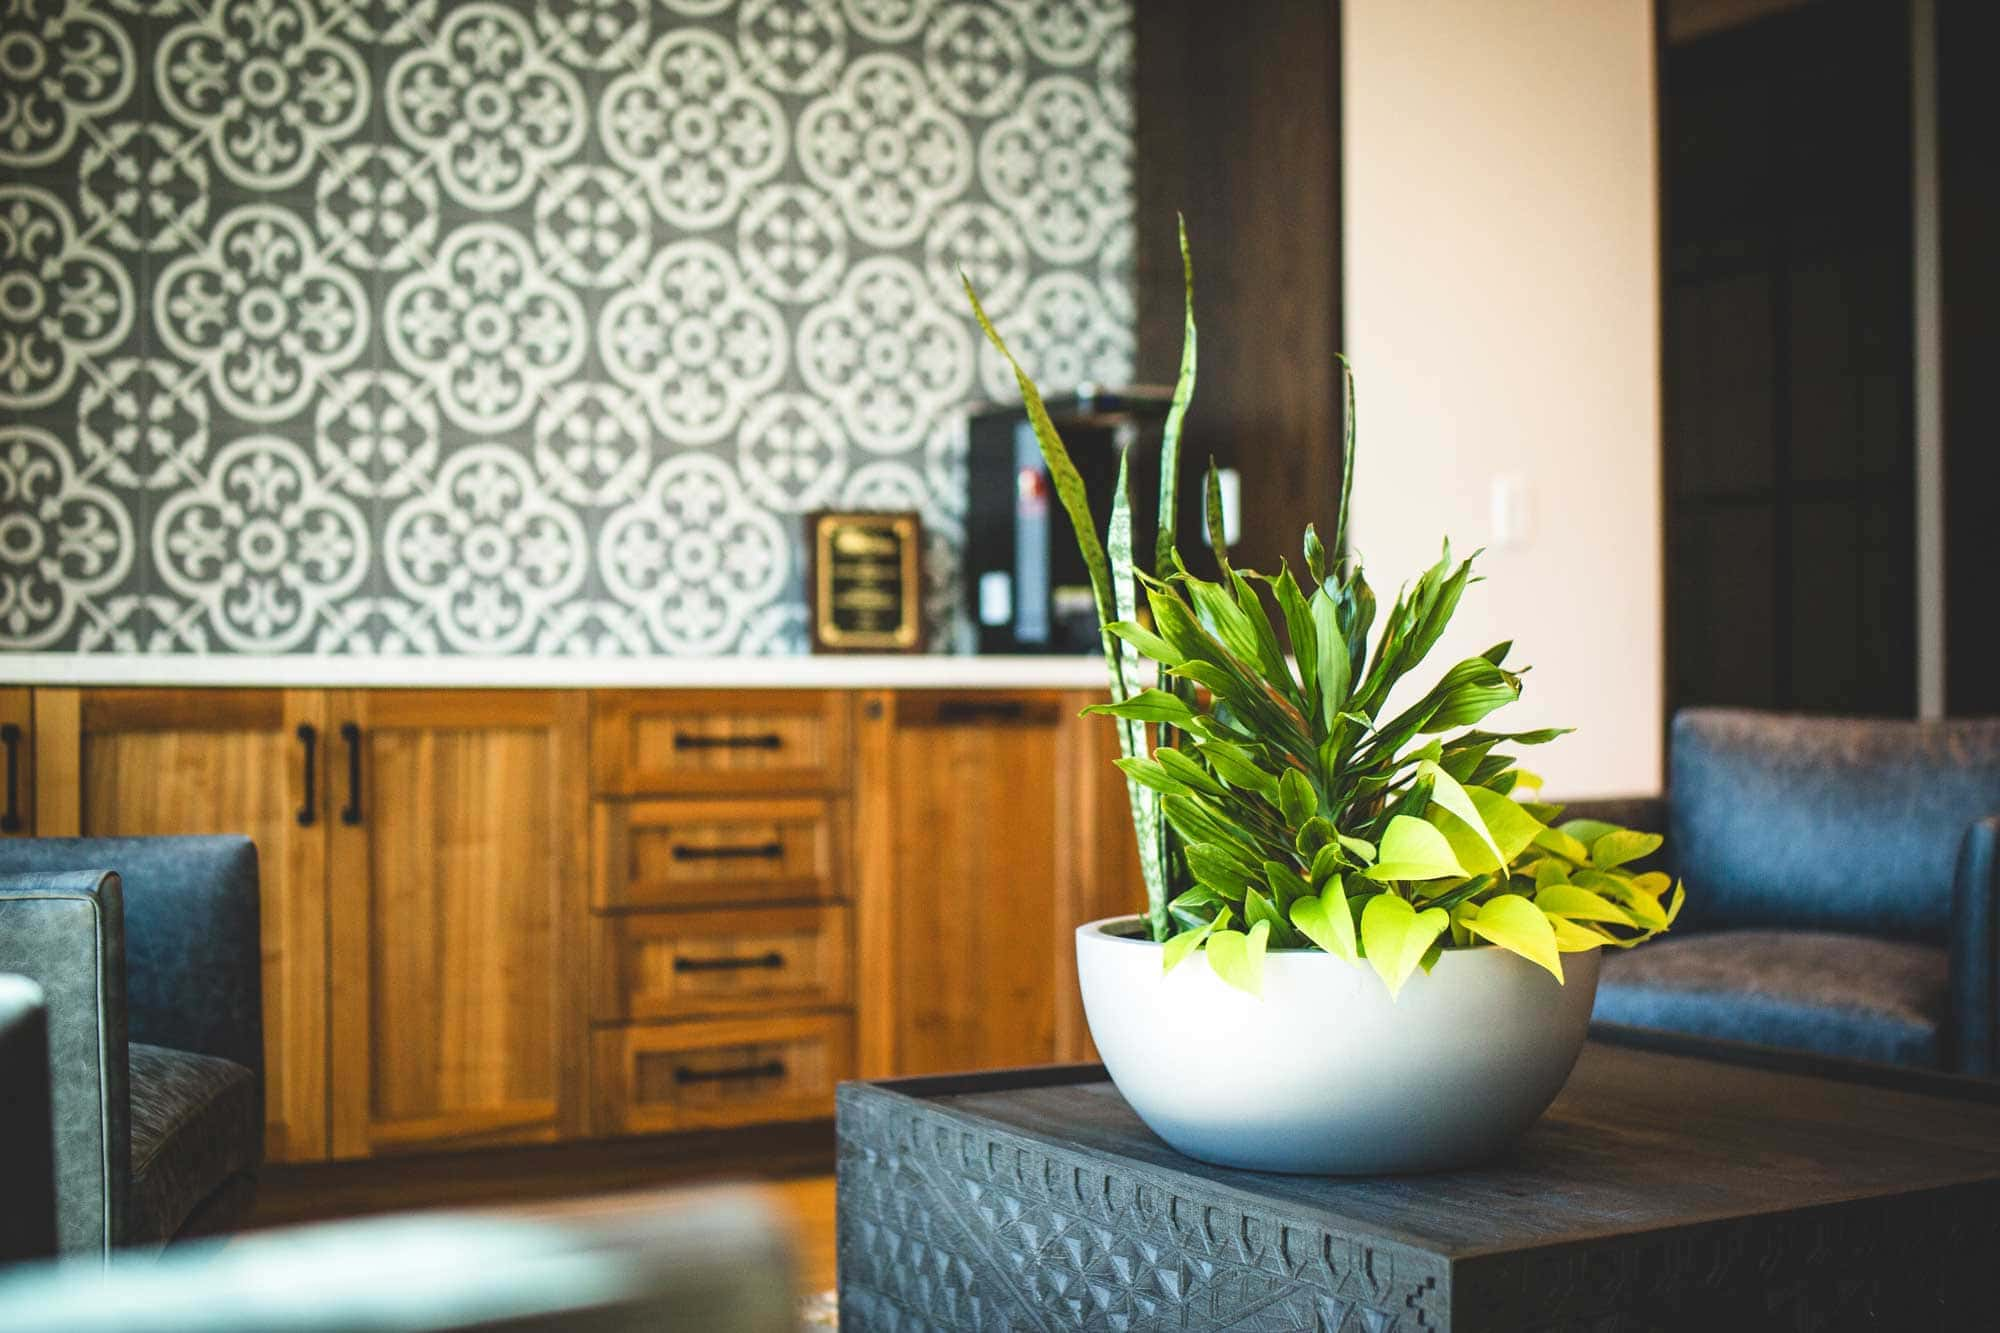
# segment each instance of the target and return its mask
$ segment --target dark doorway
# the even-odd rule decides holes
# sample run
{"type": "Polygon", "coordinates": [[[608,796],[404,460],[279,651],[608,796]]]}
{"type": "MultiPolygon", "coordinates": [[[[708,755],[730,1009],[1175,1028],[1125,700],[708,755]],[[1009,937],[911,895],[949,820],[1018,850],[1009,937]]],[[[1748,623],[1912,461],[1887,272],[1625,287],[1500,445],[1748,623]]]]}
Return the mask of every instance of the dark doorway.
{"type": "Polygon", "coordinates": [[[1668,705],[1727,704],[1824,712],[1914,715],[1917,683],[1909,12],[1899,0],[1821,0],[1665,47],[1661,63],[1668,705]]]}

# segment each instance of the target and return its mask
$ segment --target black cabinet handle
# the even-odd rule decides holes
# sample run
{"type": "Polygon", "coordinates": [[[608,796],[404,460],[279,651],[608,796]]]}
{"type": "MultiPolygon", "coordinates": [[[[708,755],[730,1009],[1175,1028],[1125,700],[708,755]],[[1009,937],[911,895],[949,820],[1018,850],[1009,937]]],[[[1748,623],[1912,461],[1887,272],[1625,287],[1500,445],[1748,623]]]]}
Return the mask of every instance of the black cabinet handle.
{"type": "Polygon", "coordinates": [[[301,723],[295,732],[303,747],[303,801],[296,814],[297,823],[303,827],[311,827],[316,820],[317,798],[316,765],[317,729],[309,723],[301,723]]]}
{"type": "Polygon", "coordinates": [[[672,845],[671,854],[676,861],[757,859],[778,860],[783,858],[784,848],[781,842],[774,841],[760,844],[709,846],[691,846],[678,844],[672,845]]]}
{"type": "Polygon", "coordinates": [[[938,723],[950,723],[984,721],[1005,722],[1022,720],[1027,712],[1025,705],[1019,701],[999,700],[951,699],[938,702],[935,716],[938,723]]]}
{"type": "Polygon", "coordinates": [[[728,749],[746,749],[775,750],[782,747],[782,737],[776,733],[766,733],[736,736],[720,736],[695,733],[675,732],[673,743],[676,750],[728,749]]]}
{"type": "Polygon", "coordinates": [[[340,733],[346,747],[348,772],[348,802],[340,813],[341,822],[348,825],[359,825],[362,821],[361,794],[361,730],[356,723],[350,721],[341,724],[340,733]]]}
{"type": "Polygon", "coordinates": [[[689,957],[676,957],[673,965],[675,972],[700,972],[763,969],[779,970],[783,968],[785,960],[781,953],[773,951],[757,957],[726,956],[705,958],[689,957]]]}
{"type": "Polygon", "coordinates": [[[772,1060],[761,1064],[700,1070],[682,1066],[675,1067],[674,1076],[677,1084],[685,1085],[698,1083],[783,1077],[787,1069],[782,1061],[772,1060]]]}
{"type": "Polygon", "coordinates": [[[0,743],[5,747],[5,770],[6,804],[4,814],[0,814],[0,832],[13,833],[21,830],[23,823],[19,807],[19,750],[22,737],[22,730],[16,723],[0,724],[0,743]]]}

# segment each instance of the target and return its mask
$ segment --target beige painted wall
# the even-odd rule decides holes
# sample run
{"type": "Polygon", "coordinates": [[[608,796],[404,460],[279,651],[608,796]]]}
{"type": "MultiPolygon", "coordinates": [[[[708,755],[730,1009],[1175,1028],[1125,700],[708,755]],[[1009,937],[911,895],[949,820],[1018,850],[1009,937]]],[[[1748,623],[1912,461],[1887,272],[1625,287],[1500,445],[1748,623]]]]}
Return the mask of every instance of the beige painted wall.
{"type": "Polygon", "coordinates": [[[1533,664],[1522,700],[1495,718],[1509,729],[1564,723],[1579,731],[1529,757],[1556,796],[1657,791],[1661,772],[1662,651],[1656,190],[1651,15],[1646,0],[1343,0],[1345,348],[1358,370],[1360,447],[1353,521],[1356,545],[1383,600],[1434,559],[1447,532],[1462,549],[1489,547],[1454,627],[1433,658],[1438,669],[1510,635],[1519,644],[1513,660],[1533,664]],[[1524,522],[1511,542],[1497,540],[1494,484],[1511,478],[1524,522]]]}

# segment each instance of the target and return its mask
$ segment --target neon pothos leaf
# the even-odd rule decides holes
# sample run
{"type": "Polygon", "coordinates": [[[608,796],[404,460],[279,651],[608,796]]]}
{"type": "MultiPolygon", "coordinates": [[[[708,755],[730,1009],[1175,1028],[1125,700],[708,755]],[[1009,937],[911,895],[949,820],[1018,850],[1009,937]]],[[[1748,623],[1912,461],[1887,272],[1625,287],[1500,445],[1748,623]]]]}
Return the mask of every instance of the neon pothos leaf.
{"type": "Polygon", "coordinates": [[[1212,931],[1226,926],[1232,917],[1230,911],[1225,907],[1209,922],[1196,929],[1185,931],[1166,940],[1162,949],[1163,961],[1163,972],[1170,973],[1199,947],[1212,931]]]}
{"type": "Polygon", "coordinates": [[[1313,943],[1326,952],[1349,962],[1359,962],[1354,922],[1340,877],[1336,875],[1329,882],[1321,895],[1302,897],[1292,904],[1290,916],[1292,924],[1313,943]]]}
{"type": "Polygon", "coordinates": [[[1431,908],[1420,913],[1395,893],[1381,893],[1371,898],[1362,912],[1361,939],[1368,961],[1387,986],[1393,998],[1398,994],[1436,939],[1449,926],[1449,914],[1441,908],[1431,908]]]}
{"type": "Polygon", "coordinates": [[[1268,921],[1258,921],[1245,933],[1227,930],[1214,931],[1209,936],[1205,953],[1216,975],[1229,985],[1255,996],[1261,996],[1264,957],[1270,929],[1268,921]]]}
{"type": "Polygon", "coordinates": [[[1663,842],[1662,835],[1624,830],[1614,830],[1597,838],[1591,845],[1591,861],[1597,869],[1608,870],[1648,856],[1659,849],[1663,842]]]}
{"type": "Polygon", "coordinates": [[[1507,860],[1488,828],[1482,812],[1464,788],[1436,762],[1427,758],[1417,766],[1418,778],[1428,777],[1432,781],[1431,800],[1466,825],[1490,853],[1490,862],[1477,865],[1466,863],[1466,869],[1471,873],[1481,873],[1500,868],[1507,860]]]}
{"type": "Polygon", "coordinates": [[[1377,862],[1362,873],[1367,877],[1378,881],[1407,880],[1418,881],[1451,878],[1465,878],[1468,873],[1455,856],[1445,835],[1428,822],[1406,815],[1397,815],[1390,820],[1381,840],[1377,862]]]}
{"type": "Polygon", "coordinates": [[[1564,980],[1555,933],[1548,918],[1536,904],[1517,894],[1504,894],[1481,904],[1478,913],[1463,922],[1472,933],[1545,969],[1560,983],[1564,980]]]}
{"type": "Polygon", "coordinates": [[[1605,922],[1630,927],[1637,925],[1630,913],[1611,900],[1591,890],[1567,883],[1558,883],[1539,890],[1535,895],[1534,904],[1548,915],[1576,920],[1605,922]]]}

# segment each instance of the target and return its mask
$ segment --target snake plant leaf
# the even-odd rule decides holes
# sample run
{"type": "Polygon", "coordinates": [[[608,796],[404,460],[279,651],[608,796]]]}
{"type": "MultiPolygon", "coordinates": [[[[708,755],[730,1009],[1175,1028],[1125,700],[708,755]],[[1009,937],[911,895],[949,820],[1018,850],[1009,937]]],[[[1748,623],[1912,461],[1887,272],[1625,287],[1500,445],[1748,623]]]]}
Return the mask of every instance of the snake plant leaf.
{"type": "Polygon", "coordinates": [[[1370,898],[1361,915],[1360,940],[1365,956],[1395,998],[1449,922],[1449,914],[1441,908],[1430,908],[1418,913],[1411,904],[1394,893],[1382,893],[1370,898]]]}
{"type": "Polygon", "coordinates": [[[1113,761],[1115,766],[1126,774],[1128,778],[1163,794],[1178,795],[1189,794],[1192,789],[1171,774],[1153,758],[1120,757],[1113,761]]]}
{"type": "Polygon", "coordinates": [[[1204,477],[1204,519],[1207,539],[1218,566],[1226,574],[1230,568],[1220,492],[1219,470],[1212,455],[1204,477]]]}
{"type": "Polygon", "coordinates": [[[1346,553],[1346,538],[1353,481],[1357,433],[1355,388],[1351,363],[1344,355],[1335,354],[1341,366],[1343,391],[1342,473],[1333,547],[1338,556],[1346,553]]]}
{"type": "Polygon", "coordinates": [[[1473,832],[1490,854],[1490,862],[1475,865],[1458,858],[1470,873],[1483,873],[1500,868],[1509,860],[1488,828],[1483,813],[1463,787],[1433,759],[1427,758],[1418,763],[1418,777],[1427,777],[1432,781],[1431,801],[1454,816],[1473,832]]]}
{"type": "Polygon", "coordinates": [[[1229,985],[1255,996],[1261,996],[1264,957],[1270,930],[1268,921],[1260,921],[1249,927],[1247,934],[1228,930],[1215,931],[1210,934],[1205,953],[1215,974],[1229,985]]]}
{"type": "MultiPolygon", "coordinates": [[[[1155,940],[1167,939],[1171,929],[1165,907],[1168,891],[1159,791],[1128,776],[1127,790],[1143,881],[1147,895],[1149,927],[1155,940]]],[[[1137,622],[1135,571],[1133,565],[1130,484],[1130,450],[1121,450],[1107,540],[1117,623],[1137,622]]],[[[1114,697],[1132,695],[1144,682],[1148,669],[1157,685],[1158,667],[1149,665],[1132,645],[1107,634],[1104,645],[1114,664],[1114,697]]],[[[1150,749],[1145,722],[1127,718],[1118,721],[1121,752],[1126,758],[1144,757],[1150,749]]]]}
{"type": "Polygon", "coordinates": [[[1213,931],[1226,927],[1232,917],[1227,908],[1223,908],[1209,921],[1197,928],[1181,932],[1166,940],[1162,949],[1163,973],[1170,973],[1195,951],[1213,931]]]}
{"type": "Polygon", "coordinates": [[[1354,920],[1339,875],[1334,875],[1327,883],[1321,895],[1301,897],[1291,905],[1290,921],[1298,931],[1324,951],[1351,963],[1360,961],[1354,920]]]}
{"type": "Polygon", "coordinates": [[[1091,705],[1081,711],[1086,715],[1106,715],[1134,721],[1164,723],[1185,727],[1194,717],[1190,704],[1160,689],[1147,688],[1120,702],[1091,705]]]}
{"type": "Polygon", "coordinates": [[[1504,894],[1488,900],[1464,923],[1472,933],[1545,969],[1561,984],[1564,979],[1555,933],[1548,918],[1536,904],[1517,894],[1504,894]]]}
{"type": "Polygon", "coordinates": [[[1629,927],[1637,925],[1630,913],[1616,903],[1596,892],[1571,883],[1557,883],[1536,891],[1533,902],[1546,915],[1584,921],[1597,921],[1629,927]]]}
{"type": "Polygon", "coordinates": [[[1468,873],[1455,856],[1448,840],[1437,828],[1421,819],[1406,815],[1396,815],[1390,819],[1381,839],[1378,861],[1362,873],[1368,878],[1381,882],[1396,880],[1420,881],[1465,878],[1468,873]]]}
{"type": "Polygon", "coordinates": [[[1624,830],[1615,830],[1604,834],[1591,843],[1591,861],[1595,867],[1606,871],[1649,856],[1658,850],[1664,841],[1662,835],[1624,830]]]}
{"type": "Polygon", "coordinates": [[[1176,383],[1163,430],[1160,454],[1160,481],[1154,571],[1161,579],[1167,577],[1177,544],[1179,452],[1184,423],[1195,387],[1197,368],[1197,334],[1194,310],[1192,264],[1184,217],[1177,214],[1177,231],[1184,281],[1184,319],[1183,346],[1176,383]]]}

